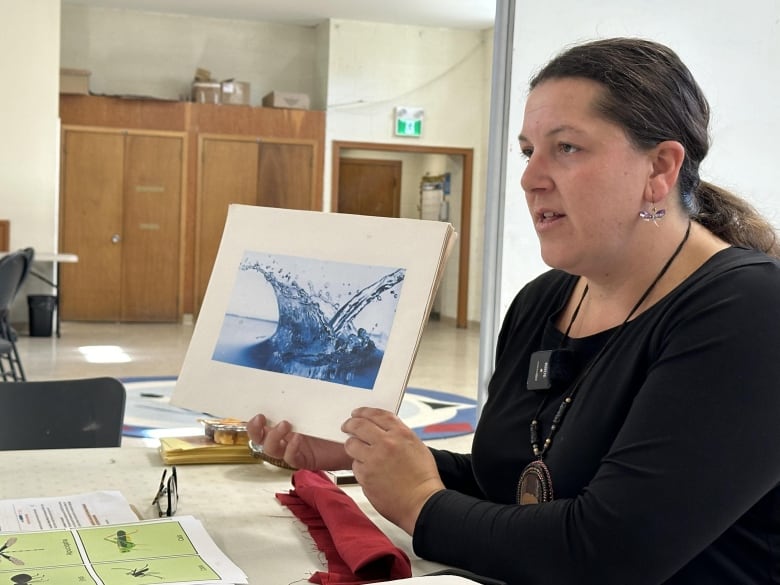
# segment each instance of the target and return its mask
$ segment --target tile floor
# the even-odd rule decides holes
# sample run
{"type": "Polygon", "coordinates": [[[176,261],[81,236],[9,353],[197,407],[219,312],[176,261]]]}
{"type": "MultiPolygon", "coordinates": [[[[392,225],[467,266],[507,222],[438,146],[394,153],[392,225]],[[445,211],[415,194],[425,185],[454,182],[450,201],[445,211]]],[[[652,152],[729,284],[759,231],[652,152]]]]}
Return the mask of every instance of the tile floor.
{"type": "MultiPolygon", "coordinates": [[[[28,380],[105,376],[124,377],[177,375],[182,365],[193,329],[191,325],[173,324],[102,323],[62,322],[61,337],[29,337],[22,328],[17,343],[28,380]],[[84,352],[89,346],[116,346],[130,358],[127,362],[90,363],[84,352]]],[[[443,319],[439,321],[432,320],[426,325],[409,381],[410,386],[451,392],[474,398],[477,396],[477,372],[479,348],[479,326],[472,323],[468,329],[457,329],[452,321],[443,319]]],[[[465,451],[469,449],[470,435],[433,442],[438,446],[465,451]]]]}

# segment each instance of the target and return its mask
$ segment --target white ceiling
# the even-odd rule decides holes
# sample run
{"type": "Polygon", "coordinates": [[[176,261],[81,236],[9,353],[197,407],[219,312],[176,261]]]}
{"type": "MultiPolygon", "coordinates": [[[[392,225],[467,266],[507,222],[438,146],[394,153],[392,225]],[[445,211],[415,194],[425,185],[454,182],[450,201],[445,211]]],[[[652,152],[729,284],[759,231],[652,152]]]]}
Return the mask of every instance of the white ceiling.
{"type": "Polygon", "coordinates": [[[63,4],[77,4],[116,9],[125,9],[172,14],[186,14],[198,16],[230,19],[263,21],[306,26],[313,26],[330,18],[360,21],[452,28],[483,29],[493,27],[495,12],[495,0],[62,0],[63,4]]]}

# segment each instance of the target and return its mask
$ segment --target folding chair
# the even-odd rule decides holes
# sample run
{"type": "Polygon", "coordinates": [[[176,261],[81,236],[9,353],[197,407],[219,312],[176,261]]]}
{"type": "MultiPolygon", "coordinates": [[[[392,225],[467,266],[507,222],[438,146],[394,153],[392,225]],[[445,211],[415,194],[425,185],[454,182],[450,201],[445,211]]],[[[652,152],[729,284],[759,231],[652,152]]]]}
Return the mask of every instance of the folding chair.
{"type": "Polygon", "coordinates": [[[0,349],[0,372],[3,380],[25,381],[26,377],[16,346],[17,333],[11,326],[9,320],[10,310],[17,295],[30,271],[34,255],[32,247],[12,252],[0,258],[0,340],[9,343],[10,349],[4,343],[0,349]]]}
{"type": "Polygon", "coordinates": [[[13,347],[10,342],[4,339],[0,338],[0,381],[14,381],[18,380],[18,377],[12,355],[13,347]]]}
{"type": "Polygon", "coordinates": [[[102,447],[119,447],[121,443],[126,395],[125,386],[115,378],[102,377],[97,378],[0,383],[0,450],[48,449],[102,447]]]}

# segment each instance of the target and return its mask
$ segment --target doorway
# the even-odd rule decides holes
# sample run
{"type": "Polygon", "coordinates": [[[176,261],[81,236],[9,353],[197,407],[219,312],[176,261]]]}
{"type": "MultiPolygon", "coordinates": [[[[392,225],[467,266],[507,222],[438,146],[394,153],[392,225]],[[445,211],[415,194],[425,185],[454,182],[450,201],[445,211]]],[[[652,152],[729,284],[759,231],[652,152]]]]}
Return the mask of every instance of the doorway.
{"type": "Polygon", "coordinates": [[[343,212],[340,207],[341,199],[341,179],[340,174],[342,163],[346,159],[344,150],[375,151],[382,154],[391,153],[407,153],[433,155],[443,155],[457,159],[462,170],[462,180],[458,234],[459,241],[457,265],[456,327],[466,329],[468,322],[468,283],[472,192],[473,170],[473,149],[395,144],[338,141],[332,143],[332,164],[331,189],[334,212],[343,212]]]}

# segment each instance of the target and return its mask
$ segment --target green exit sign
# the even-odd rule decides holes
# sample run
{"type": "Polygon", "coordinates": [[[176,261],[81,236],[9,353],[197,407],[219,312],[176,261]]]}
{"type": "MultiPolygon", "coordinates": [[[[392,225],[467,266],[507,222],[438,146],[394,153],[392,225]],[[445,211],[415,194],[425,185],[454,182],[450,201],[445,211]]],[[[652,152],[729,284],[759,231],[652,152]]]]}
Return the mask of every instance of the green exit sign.
{"type": "Polygon", "coordinates": [[[424,114],[423,108],[395,107],[395,135],[406,137],[420,137],[422,132],[422,126],[424,114]]]}

